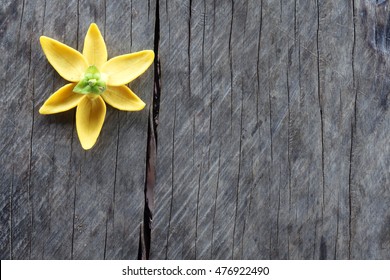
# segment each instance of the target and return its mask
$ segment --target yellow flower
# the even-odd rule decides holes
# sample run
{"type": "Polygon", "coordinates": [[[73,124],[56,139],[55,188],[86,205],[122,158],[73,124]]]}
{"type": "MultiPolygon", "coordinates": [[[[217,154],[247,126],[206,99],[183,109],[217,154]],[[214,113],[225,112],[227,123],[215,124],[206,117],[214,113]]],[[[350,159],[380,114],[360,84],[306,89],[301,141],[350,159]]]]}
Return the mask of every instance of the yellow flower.
{"type": "Polygon", "coordinates": [[[120,110],[129,111],[136,111],[144,109],[145,103],[125,85],[144,73],[154,60],[154,51],[147,50],[115,57],[107,61],[107,49],[103,38],[96,24],[92,22],[86,35],[82,54],[76,50],[51,38],[41,36],[40,41],[42,48],[49,62],[64,79],[71,82],[58,90],[48,98],[39,111],[42,114],[52,114],[67,111],[77,106],[76,115],[76,128],[82,147],[87,150],[93,147],[99,135],[104,122],[106,111],[106,103],[120,110]]]}

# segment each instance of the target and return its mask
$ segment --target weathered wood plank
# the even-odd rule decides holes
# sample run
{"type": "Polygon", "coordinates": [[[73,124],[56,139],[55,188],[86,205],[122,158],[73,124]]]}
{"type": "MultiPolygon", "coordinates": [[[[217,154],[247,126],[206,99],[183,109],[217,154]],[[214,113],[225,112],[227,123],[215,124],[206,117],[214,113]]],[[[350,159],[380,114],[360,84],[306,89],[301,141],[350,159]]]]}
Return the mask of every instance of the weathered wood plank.
{"type": "Polygon", "coordinates": [[[351,247],[351,258],[390,259],[390,214],[389,210],[390,200],[390,125],[389,96],[390,86],[388,77],[390,65],[388,33],[390,27],[388,19],[390,5],[389,1],[377,1],[378,5],[373,1],[357,1],[355,5],[357,18],[355,34],[354,71],[356,94],[356,103],[352,165],[351,196],[352,201],[351,218],[352,236],[351,247]]]}
{"type": "MultiPolygon", "coordinates": [[[[106,120],[97,144],[92,150],[86,152],[81,148],[75,132],[74,119],[74,110],[66,113],[50,116],[39,115],[38,110],[47,97],[65,83],[46,61],[39,44],[39,36],[44,35],[57,39],[81,51],[85,34],[91,22],[97,22],[105,38],[110,57],[143,49],[153,49],[154,33],[155,1],[2,1],[1,48],[6,60],[2,65],[2,73],[1,130],[1,209],[2,213],[1,244],[1,258],[24,259],[137,259],[141,224],[143,220],[147,135],[149,108],[135,113],[120,112],[108,106],[106,120]]],[[[142,77],[131,83],[131,87],[146,103],[151,104],[153,89],[153,70],[149,70],[142,77]]]]}
{"type": "MultiPolygon", "coordinates": [[[[0,195],[1,224],[0,259],[135,259],[139,257],[140,238],[149,238],[147,226],[143,227],[145,202],[144,187],[147,173],[148,197],[153,217],[150,258],[158,259],[389,259],[390,255],[390,159],[388,94],[390,85],[387,80],[389,69],[388,19],[389,1],[349,0],[336,2],[303,0],[289,1],[258,0],[230,1],[205,0],[117,1],[70,0],[66,1],[2,1],[0,13],[0,87],[0,195]],[[108,108],[105,125],[95,148],[87,152],[81,149],[75,132],[73,111],[51,116],[39,116],[38,109],[49,95],[65,83],[47,62],[39,46],[39,36],[44,34],[81,50],[86,30],[91,22],[97,22],[106,40],[110,57],[155,46],[155,38],[160,38],[159,55],[161,65],[160,88],[155,89],[161,96],[157,135],[157,156],[153,153],[154,135],[149,131],[149,163],[147,158],[149,108],[137,113],[125,113],[108,108]],[[154,183],[153,169],[157,171],[154,183]]],[[[129,85],[151,106],[154,80],[153,69],[129,85]]],[[[141,250],[147,250],[149,240],[145,240],[141,250]]],[[[140,252],[146,258],[149,252],[140,252]]]]}
{"type": "Polygon", "coordinates": [[[26,258],[29,253],[28,247],[30,240],[29,232],[23,229],[29,228],[30,222],[31,205],[29,201],[29,158],[31,147],[30,141],[31,135],[32,115],[27,108],[32,108],[32,94],[27,89],[32,86],[27,77],[31,69],[30,56],[30,40],[31,36],[26,29],[26,22],[21,29],[23,22],[23,1],[3,1],[1,16],[1,42],[2,60],[1,67],[2,77],[1,106],[1,177],[1,208],[2,213],[1,234],[1,258],[26,258]],[[18,162],[17,166],[12,162],[18,162]]]}
{"type": "Polygon", "coordinates": [[[295,1],[184,1],[160,0],[160,49],[162,80],[158,141],[156,195],[156,210],[152,235],[151,257],[174,259],[305,259],[390,258],[389,217],[389,132],[388,89],[386,79],[388,71],[388,46],[386,38],[389,1],[350,1],[332,2],[299,0],[295,1]]]}
{"type": "Polygon", "coordinates": [[[350,203],[354,202],[350,200],[351,180],[356,174],[351,173],[354,135],[353,131],[356,96],[354,86],[354,57],[354,38],[355,34],[354,15],[354,3],[350,1],[344,1],[333,7],[328,3],[319,6],[319,28],[318,39],[320,76],[320,95],[322,138],[323,147],[322,151],[323,165],[323,208],[321,230],[320,257],[331,259],[345,259],[350,257],[351,242],[350,213],[350,203]]]}

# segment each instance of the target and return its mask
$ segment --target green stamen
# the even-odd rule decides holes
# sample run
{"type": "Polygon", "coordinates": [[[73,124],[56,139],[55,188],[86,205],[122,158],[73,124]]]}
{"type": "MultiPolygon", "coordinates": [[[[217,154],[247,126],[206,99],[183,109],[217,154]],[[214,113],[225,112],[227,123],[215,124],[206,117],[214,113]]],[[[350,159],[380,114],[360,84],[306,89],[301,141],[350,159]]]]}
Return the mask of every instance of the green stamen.
{"type": "Polygon", "coordinates": [[[89,86],[93,87],[93,85],[94,87],[97,81],[96,79],[92,79],[88,80],[88,82],[89,86]]]}
{"type": "Polygon", "coordinates": [[[98,70],[95,66],[91,66],[87,68],[87,69],[82,80],[74,87],[73,91],[77,93],[86,94],[96,94],[100,95],[102,93],[106,90],[106,80],[105,76],[100,74],[98,70]]]}

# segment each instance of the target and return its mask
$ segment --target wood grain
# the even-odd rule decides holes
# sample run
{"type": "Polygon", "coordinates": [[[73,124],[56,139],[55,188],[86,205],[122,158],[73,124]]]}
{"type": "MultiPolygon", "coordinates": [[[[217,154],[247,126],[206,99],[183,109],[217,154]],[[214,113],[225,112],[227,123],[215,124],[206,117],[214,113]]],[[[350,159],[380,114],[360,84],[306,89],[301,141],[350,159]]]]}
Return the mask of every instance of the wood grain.
{"type": "Polygon", "coordinates": [[[386,75],[388,71],[388,2],[362,1],[241,1],[167,1],[160,1],[161,97],[158,140],[155,225],[152,234],[151,257],[158,259],[389,259],[389,185],[389,135],[388,86],[386,75]]]}
{"type": "MultiPolygon", "coordinates": [[[[153,49],[155,5],[153,1],[45,1],[2,1],[1,45],[2,57],[2,66],[1,119],[1,204],[2,216],[1,243],[1,259],[134,259],[138,256],[140,227],[143,221],[147,133],[149,109],[132,113],[121,112],[108,107],[105,123],[97,144],[91,151],[83,151],[77,138],[74,125],[74,110],[61,114],[49,116],[39,115],[38,110],[46,98],[65,83],[45,59],[39,44],[39,36],[44,35],[57,39],[81,51],[85,34],[91,22],[96,22],[104,35],[110,57],[144,49],[153,49]]],[[[153,69],[129,85],[149,105],[152,99],[153,87],[153,69]]]]}
{"type": "Polygon", "coordinates": [[[0,259],[390,259],[390,153],[389,96],[390,86],[389,1],[355,0],[332,1],[308,0],[281,1],[271,0],[156,0],[97,1],[81,0],[57,1],[0,0],[0,133],[0,259]],[[65,82],[48,63],[39,46],[39,36],[46,34],[81,51],[85,34],[91,21],[98,24],[106,41],[110,57],[143,49],[155,49],[157,64],[129,86],[149,105],[144,111],[133,113],[120,112],[109,107],[103,129],[96,146],[90,151],[82,151],[75,129],[74,110],[51,116],[42,116],[37,112],[45,99],[65,82]]]}

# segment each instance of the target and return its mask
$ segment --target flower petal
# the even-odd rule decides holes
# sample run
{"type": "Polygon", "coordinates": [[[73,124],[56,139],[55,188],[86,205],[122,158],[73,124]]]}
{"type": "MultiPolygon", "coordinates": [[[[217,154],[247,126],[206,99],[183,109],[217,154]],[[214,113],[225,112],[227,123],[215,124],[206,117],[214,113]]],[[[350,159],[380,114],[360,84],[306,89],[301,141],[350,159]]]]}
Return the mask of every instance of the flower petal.
{"type": "Polygon", "coordinates": [[[63,78],[69,81],[74,82],[79,81],[82,77],[84,72],[88,66],[87,61],[81,53],[74,49],[70,47],[55,40],[45,36],[41,36],[40,41],[42,48],[47,58],[50,63],[63,78]]]}
{"type": "Polygon", "coordinates": [[[106,45],[97,25],[94,23],[92,23],[89,28],[85,38],[83,52],[83,54],[87,60],[89,65],[93,65],[99,68],[107,61],[107,52],[106,45]]]}
{"type": "Polygon", "coordinates": [[[103,100],[100,96],[93,98],[87,95],[82,99],[77,108],[76,113],[76,127],[79,139],[83,148],[87,150],[93,147],[99,135],[104,122],[106,111],[106,106],[103,100]]]}
{"type": "Polygon", "coordinates": [[[123,85],[128,83],[135,79],[140,75],[145,72],[152,63],[154,59],[154,52],[150,50],[145,50],[139,52],[118,56],[111,59],[105,63],[102,67],[101,72],[107,75],[108,77],[107,85],[116,86],[123,85]]]}
{"type": "Polygon", "coordinates": [[[116,87],[112,86],[108,86],[105,92],[101,95],[106,103],[117,109],[127,111],[137,111],[141,110],[145,107],[145,103],[133,92],[127,87],[123,85],[124,86],[118,86],[116,87]]]}
{"type": "Polygon", "coordinates": [[[53,114],[66,111],[76,107],[81,100],[85,95],[73,92],[73,88],[75,87],[76,83],[71,83],[62,87],[50,96],[45,102],[38,112],[41,114],[53,114]]]}

